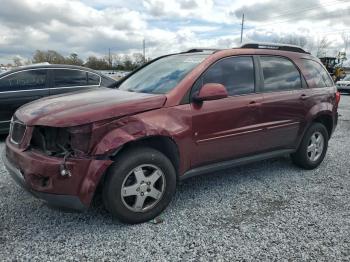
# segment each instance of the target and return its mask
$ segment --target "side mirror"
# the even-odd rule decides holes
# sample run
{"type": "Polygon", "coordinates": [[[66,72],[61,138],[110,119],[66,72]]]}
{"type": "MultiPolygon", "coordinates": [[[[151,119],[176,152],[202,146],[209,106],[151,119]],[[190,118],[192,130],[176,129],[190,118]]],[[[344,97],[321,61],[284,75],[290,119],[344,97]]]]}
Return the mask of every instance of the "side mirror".
{"type": "Polygon", "coordinates": [[[207,83],[200,89],[199,93],[195,93],[193,97],[194,101],[199,102],[214,100],[222,99],[228,97],[228,94],[226,89],[224,85],[216,83],[207,83]]]}

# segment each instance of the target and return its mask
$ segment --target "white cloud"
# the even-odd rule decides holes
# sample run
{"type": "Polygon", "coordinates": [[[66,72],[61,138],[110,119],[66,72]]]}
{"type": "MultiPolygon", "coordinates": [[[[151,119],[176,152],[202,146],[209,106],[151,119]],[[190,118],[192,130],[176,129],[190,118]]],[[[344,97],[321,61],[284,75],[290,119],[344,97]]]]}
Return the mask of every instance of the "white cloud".
{"type": "Polygon", "coordinates": [[[147,54],[152,57],[193,47],[212,47],[216,46],[224,48],[231,47],[239,43],[241,15],[244,11],[246,17],[244,40],[265,40],[296,36],[304,37],[311,45],[326,34],[331,42],[331,51],[342,48],[343,42],[340,34],[344,31],[350,34],[350,4],[343,1],[332,1],[332,6],[328,0],[308,0],[296,5],[294,0],[286,0],[282,2],[277,0],[253,0],[248,2],[241,0],[170,0],[166,1],[158,0],[103,0],[99,1],[87,0],[1,0],[0,17],[0,63],[7,62],[16,56],[30,57],[36,49],[52,49],[67,55],[72,52],[76,52],[84,58],[92,54],[105,55],[111,47],[112,52],[123,53],[140,52],[142,47],[142,40],[146,38],[147,48],[147,54]]]}

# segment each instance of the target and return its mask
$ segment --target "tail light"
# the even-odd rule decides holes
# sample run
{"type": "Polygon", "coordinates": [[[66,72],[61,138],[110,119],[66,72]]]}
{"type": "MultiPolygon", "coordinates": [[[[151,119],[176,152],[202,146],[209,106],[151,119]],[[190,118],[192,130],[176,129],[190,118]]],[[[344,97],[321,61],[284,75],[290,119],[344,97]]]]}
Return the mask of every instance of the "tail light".
{"type": "Polygon", "coordinates": [[[336,93],[336,101],[337,105],[338,105],[340,101],[340,96],[341,98],[340,93],[338,90],[336,93]]]}

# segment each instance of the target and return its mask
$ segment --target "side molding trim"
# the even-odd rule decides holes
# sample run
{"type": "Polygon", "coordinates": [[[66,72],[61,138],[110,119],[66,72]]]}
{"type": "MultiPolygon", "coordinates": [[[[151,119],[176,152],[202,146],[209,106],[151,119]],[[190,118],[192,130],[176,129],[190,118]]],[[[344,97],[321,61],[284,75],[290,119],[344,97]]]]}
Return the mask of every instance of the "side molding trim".
{"type": "Polygon", "coordinates": [[[259,161],[264,160],[281,156],[295,152],[295,149],[283,149],[285,150],[280,150],[264,153],[259,154],[231,160],[221,162],[207,165],[195,168],[188,171],[183,174],[183,175],[179,177],[180,181],[187,179],[191,177],[209,173],[230,168],[237,166],[248,164],[250,163],[259,161]]]}

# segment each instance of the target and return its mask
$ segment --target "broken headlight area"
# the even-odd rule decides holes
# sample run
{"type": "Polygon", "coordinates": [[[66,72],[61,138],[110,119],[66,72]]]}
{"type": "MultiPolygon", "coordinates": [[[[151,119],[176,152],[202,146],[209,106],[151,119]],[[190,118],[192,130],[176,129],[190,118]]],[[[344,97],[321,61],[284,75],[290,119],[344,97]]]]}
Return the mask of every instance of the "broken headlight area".
{"type": "Polygon", "coordinates": [[[61,128],[57,127],[37,126],[34,128],[30,144],[31,148],[42,152],[47,155],[52,156],[58,157],[77,156],[77,157],[81,156],[86,155],[89,149],[89,145],[91,133],[91,125],[85,125],[83,126],[61,128]]]}

